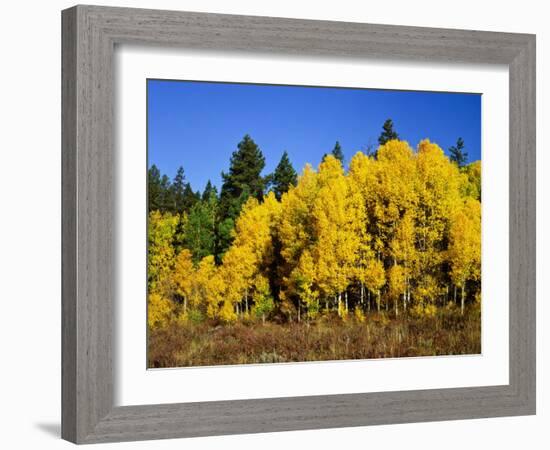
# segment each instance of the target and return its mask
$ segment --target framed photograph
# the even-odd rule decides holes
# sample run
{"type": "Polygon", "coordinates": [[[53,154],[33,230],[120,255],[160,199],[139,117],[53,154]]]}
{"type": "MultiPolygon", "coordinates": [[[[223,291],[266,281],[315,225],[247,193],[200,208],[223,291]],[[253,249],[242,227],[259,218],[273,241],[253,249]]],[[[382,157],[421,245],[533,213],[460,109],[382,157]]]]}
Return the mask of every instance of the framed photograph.
{"type": "Polygon", "coordinates": [[[535,39],[534,35],[87,6],[76,6],[62,12],[62,156],[63,160],[62,437],[75,443],[88,443],[263,432],[535,414],[535,39]]]}

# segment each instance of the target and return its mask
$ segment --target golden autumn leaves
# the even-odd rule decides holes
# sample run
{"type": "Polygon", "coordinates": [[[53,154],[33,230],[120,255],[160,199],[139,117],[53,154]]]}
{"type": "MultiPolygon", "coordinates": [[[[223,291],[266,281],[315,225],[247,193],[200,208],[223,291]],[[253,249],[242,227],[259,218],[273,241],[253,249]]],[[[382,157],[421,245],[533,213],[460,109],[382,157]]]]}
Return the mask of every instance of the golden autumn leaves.
{"type": "Polygon", "coordinates": [[[261,201],[251,198],[245,203],[235,224],[233,244],[223,256],[221,265],[216,265],[213,256],[207,256],[194,265],[190,250],[173,248],[173,239],[185,217],[152,211],[149,218],[149,255],[148,266],[149,288],[148,321],[150,327],[161,327],[172,321],[184,321],[199,316],[230,323],[244,317],[265,321],[274,316],[295,320],[314,319],[320,314],[336,313],[345,319],[351,311],[362,321],[372,308],[392,310],[397,315],[405,312],[418,315],[433,314],[437,306],[456,301],[456,290],[460,292],[461,308],[480,297],[481,237],[480,170],[479,162],[461,170],[447,158],[438,146],[426,140],[420,143],[415,153],[405,141],[393,140],[378,148],[376,158],[359,152],[352,158],[346,173],[339,160],[330,155],[324,158],[317,171],[307,164],[298,180],[278,201],[271,191],[261,201]]]}

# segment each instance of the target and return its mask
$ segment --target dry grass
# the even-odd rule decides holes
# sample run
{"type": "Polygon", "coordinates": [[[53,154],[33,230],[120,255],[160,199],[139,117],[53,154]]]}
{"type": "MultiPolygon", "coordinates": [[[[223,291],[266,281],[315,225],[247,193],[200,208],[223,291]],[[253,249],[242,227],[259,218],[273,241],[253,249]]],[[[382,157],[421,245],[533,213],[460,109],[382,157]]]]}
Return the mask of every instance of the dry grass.
{"type": "Polygon", "coordinates": [[[455,311],[440,310],[435,317],[414,318],[409,316],[394,318],[383,313],[369,315],[363,323],[351,319],[345,322],[336,317],[326,317],[311,323],[289,323],[285,324],[267,323],[238,323],[231,325],[217,325],[207,322],[197,324],[173,325],[163,329],[152,330],[149,335],[148,366],[157,368],[213,365],[360,359],[469,354],[479,354],[481,350],[481,324],[479,308],[471,308],[463,317],[455,311]]]}

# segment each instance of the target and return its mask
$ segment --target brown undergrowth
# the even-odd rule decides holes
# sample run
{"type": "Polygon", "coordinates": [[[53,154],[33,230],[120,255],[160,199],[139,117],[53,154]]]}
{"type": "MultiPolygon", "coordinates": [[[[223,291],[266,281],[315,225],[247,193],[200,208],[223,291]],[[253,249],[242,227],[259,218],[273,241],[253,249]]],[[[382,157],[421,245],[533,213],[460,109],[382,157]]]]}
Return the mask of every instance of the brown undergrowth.
{"type": "Polygon", "coordinates": [[[481,324],[479,308],[470,308],[463,316],[456,312],[442,309],[433,317],[392,316],[385,313],[371,313],[363,322],[351,317],[345,321],[333,316],[325,317],[309,322],[279,324],[271,322],[264,323],[243,320],[228,326],[207,321],[199,323],[188,322],[170,325],[164,328],[150,330],[148,341],[148,366],[152,368],[238,364],[271,363],[360,359],[473,354],[481,354],[481,324]]]}

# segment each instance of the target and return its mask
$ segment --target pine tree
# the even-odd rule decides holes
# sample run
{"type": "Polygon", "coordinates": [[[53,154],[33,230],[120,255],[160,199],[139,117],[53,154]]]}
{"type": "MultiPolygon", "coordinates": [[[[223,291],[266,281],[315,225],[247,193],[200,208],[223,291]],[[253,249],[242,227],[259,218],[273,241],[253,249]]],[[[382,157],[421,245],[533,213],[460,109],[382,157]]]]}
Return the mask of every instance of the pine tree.
{"type": "Polygon", "coordinates": [[[287,192],[291,185],[296,185],[297,179],[297,175],[289,159],[286,151],[285,150],[271,178],[271,181],[276,198],[280,200],[283,193],[287,192]]]}
{"type": "Polygon", "coordinates": [[[189,182],[185,184],[184,192],[183,190],[182,205],[183,211],[188,212],[192,209],[195,204],[201,199],[200,194],[193,191],[189,182]]]}
{"type": "Polygon", "coordinates": [[[230,161],[229,173],[222,173],[223,184],[221,191],[221,206],[223,214],[229,212],[231,205],[235,200],[240,198],[244,190],[248,189],[249,195],[259,200],[262,199],[265,186],[265,181],[261,175],[261,173],[265,166],[265,158],[260,149],[250,136],[246,134],[239,144],[237,150],[233,152],[230,161]]]}
{"type": "Polygon", "coordinates": [[[339,141],[336,141],[335,145],[331,153],[335,158],[339,160],[342,165],[344,164],[344,154],[343,152],[340,144],[339,141]]]}
{"type": "Polygon", "coordinates": [[[196,202],[190,210],[187,219],[184,230],[184,244],[186,248],[190,250],[193,256],[193,262],[196,264],[205,257],[214,254],[216,238],[215,233],[216,229],[217,201],[215,194],[212,191],[208,200],[196,202]]]}
{"type": "Polygon", "coordinates": [[[160,180],[160,210],[164,212],[174,212],[174,202],[172,189],[170,180],[168,176],[164,174],[160,180]]]}
{"type": "Polygon", "coordinates": [[[393,140],[399,139],[399,137],[398,133],[394,130],[393,126],[393,122],[392,119],[387,119],[384,123],[382,129],[383,127],[383,130],[378,139],[379,145],[383,145],[387,143],[388,141],[393,140]]]}
{"type": "Polygon", "coordinates": [[[232,241],[231,228],[239,214],[243,205],[250,196],[262,201],[265,185],[265,179],[260,175],[265,166],[265,158],[260,149],[248,134],[243,137],[230,159],[230,167],[228,173],[221,172],[223,181],[220,197],[219,217],[220,227],[218,242],[218,257],[227,250],[232,241]]]}
{"type": "Polygon", "coordinates": [[[214,185],[213,186],[210,180],[208,180],[204,190],[202,194],[202,200],[204,201],[209,200],[212,194],[217,198],[218,194],[217,189],[214,185]]]}
{"type": "Polygon", "coordinates": [[[185,201],[184,203],[185,189],[186,186],[185,181],[185,176],[183,167],[180,166],[177,170],[176,174],[173,180],[171,187],[171,194],[173,202],[173,212],[180,214],[184,211],[185,201]]]}
{"type": "Polygon", "coordinates": [[[450,160],[456,164],[459,168],[463,167],[466,163],[468,158],[468,153],[464,151],[464,143],[463,138],[459,137],[455,146],[451,146],[449,149],[450,155],[450,160]]]}
{"type": "Polygon", "coordinates": [[[161,177],[160,172],[157,166],[153,164],[148,171],[148,208],[149,212],[161,209],[162,194],[161,193],[161,177]]]}

